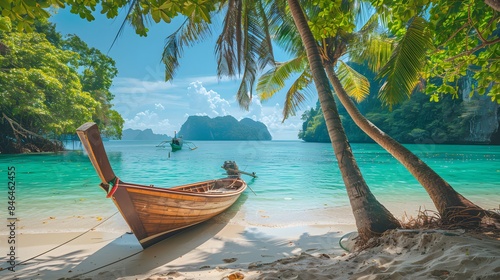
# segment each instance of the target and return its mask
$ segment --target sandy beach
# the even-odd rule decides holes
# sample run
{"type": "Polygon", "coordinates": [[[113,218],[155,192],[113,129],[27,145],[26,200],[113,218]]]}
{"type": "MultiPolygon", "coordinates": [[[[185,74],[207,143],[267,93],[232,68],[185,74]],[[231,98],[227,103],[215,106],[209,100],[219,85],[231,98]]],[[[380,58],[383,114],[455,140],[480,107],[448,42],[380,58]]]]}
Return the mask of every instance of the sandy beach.
{"type": "MultiPolygon", "coordinates": [[[[186,230],[143,251],[133,234],[128,233],[126,223],[121,223],[119,215],[113,217],[113,231],[108,231],[109,227],[99,226],[85,233],[77,232],[18,234],[16,240],[17,265],[12,272],[4,269],[9,265],[3,261],[0,277],[4,279],[203,279],[281,279],[500,279],[500,240],[480,235],[474,235],[458,231],[393,232],[383,238],[380,246],[358,253],[345,251],[339,244],[341,237],[343,246],[350,249],[349,237],[355,236],[354,219],[347,209],[338,209],[337,214],[342,223],[330,224],[314,224],[272,227],[268,225],[252,225],[241,223],[242,213],[225,213],[209,221],[186,230]]],[[[7,234],[0,235],[0,244],[7,244],[7,234]]],[[[89,224],[97,224],[98,220],[90,220],[89,224]]],[[[2,250],[9,250],[2,245],[2,250]]]]}

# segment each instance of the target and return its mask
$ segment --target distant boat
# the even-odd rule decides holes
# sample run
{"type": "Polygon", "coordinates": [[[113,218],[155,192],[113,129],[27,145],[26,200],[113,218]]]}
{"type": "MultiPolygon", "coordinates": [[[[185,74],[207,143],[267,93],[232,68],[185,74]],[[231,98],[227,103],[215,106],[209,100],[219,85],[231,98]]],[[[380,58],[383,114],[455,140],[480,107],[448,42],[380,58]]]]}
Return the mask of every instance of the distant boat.
{"type": "Polygon", "coordinates": [[[239,177],[239,173],[234,170],[236,164],[232,162],[232,170],[226,169],[231,175],[225,178],[216,179],[168,188],[162,188],[123,182],[114,173],[107,157],[97,125],[93,123],[86,123],[77,129],[77,133],[88,155],[102,182],[100,186],[113,201],[144,249],[176,233],[180,230],[203,222],[226,210],[235,202],[247,187],[246,182],[239,177]]]}
{"type": "Polygon", "coordinates": [[[173,138],[171,140],[170,145],[172,149],[172,151],[176,151],[181,150],[183,145],[183,140],[181,135],[181,137],[177,137],[177,134],[175,130],[174,134],[175,134],[173,138]]]}
{"type": "Polygon", "coordinates": [[[163,141],[155,147],[162,147],[160,148],[166,147],[167,144],[170,144],[172,151],[174,152],[182,149],[184,143],[185,144],[186,144],[190,150],[194,150],[198,148],[193,142],[183,141],[183,140],[182,136],[178,137],[176,131],[175,132],[174,131],[175,135],[170,141],[163,141]]]}

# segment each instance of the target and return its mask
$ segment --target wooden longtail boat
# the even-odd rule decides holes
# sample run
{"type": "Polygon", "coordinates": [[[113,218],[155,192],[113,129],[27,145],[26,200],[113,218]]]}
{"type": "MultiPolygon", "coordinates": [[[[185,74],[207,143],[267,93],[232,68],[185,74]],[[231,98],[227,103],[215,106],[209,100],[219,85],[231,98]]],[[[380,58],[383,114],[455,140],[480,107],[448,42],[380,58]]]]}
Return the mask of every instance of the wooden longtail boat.
{"type": "Polygon", "coordinates": [[[213,217],[227,209],[236,201],[247,186],[246,182],[239,178],[239,175],[168,188],[162,188],[122,182],[114,173],[107,157],[97,125],[93,123],[85,123],[76,130],[87,153],[102,182],[99,186],[107,192],[107,197],[112,199],[144,249],[145,248],[172,235],[180,230],[205,221],[213,217]]]}

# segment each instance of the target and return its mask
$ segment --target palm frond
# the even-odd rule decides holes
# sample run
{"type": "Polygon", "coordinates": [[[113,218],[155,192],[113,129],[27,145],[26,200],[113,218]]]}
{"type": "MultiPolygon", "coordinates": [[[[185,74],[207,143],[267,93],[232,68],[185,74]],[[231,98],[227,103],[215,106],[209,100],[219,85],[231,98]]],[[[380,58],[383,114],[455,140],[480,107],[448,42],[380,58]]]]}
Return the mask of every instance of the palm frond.
{"type": "Polygon", "coordinates": [[[359,40],[355,44],[351,44],[351,49],[349,53],[351,61],[361,64],[367,64],[371,71],[378,72],[389,60],[395,48],[395,44],[394,39],[386,37],[385,34],[372,33],[358,38],[359,40]]]}
{"type": "Polygon", "coordinates": [[[255,61],[247,61],[245,69],[240,86],[237,93],[237,99],[239,106],[243,109],[248,110],[252,97],[253,88],[256,77],[256,70],[255,61]]]}
{"type": "Polygon", "coordinates": [[[219,36],[216,45],[215,50],[218,67],[217,74],[219,77],[226,76],[233,76],[237,73],[241,72],[241,67],[240,63],[242,60],[241,56],[242,42],[242,32],[241,28],[242,22],[242,2],[239,0],[228,0],[226,15],[223,22],[223,28],[222,32],[219,36]]]}
{"type": "Polygon", "coordinates": [[[393,17],[393,11],[391,7],[387,5],[378,5],[377,8],[377,13],[379,21],[379,22],[383,27],[387,27],[389,22],[391,22],[393,17]]]}
{"type": "Polygon", "coordinates": [[[306,100],[306,95],[311,95],[312,91],[308,89],[312,83],[312,77],[307,67],[301,74],[294,82],[287,92],[284,105],[283,112],[283,116],[282,123],[291,116],[295,116],[297,110],[299,110],[306,100]]]}
{"type": "Polygon", "coordinates": [[[414,17],[409,26],[406,33],[399,42],[387,64],[383,66],[378,75],[378,79],[385,78],[386,80],[380,89],[379,96],[380,100],[385,104],[391,106],[403,101],[410,96],[413,90],[418,83],[420,74],[425,64],[426,53],[432,48],[432,44],[431,37],[427,28],[427,23],[422,17],[414,17]]]}
{"type": "Polygon", "coordinates": [[[246,67],[242,79],[239,89],[238,89],[236,98],[239,105],[242,109],[248,110],[252,97],[253,85],[256,78],[256,68],[254,60],[249,60],[245,65],[246,67]]]}
{"type": "Polygon", "coordinates": [[[303,56],[292,59],[289,61],[282,63],[277,63],[275,67],[271,69],[260,77],[258,83],[256,90],[261,100],[266,100],[272,97],[275,93],[279,91],[285,87],[285,81],[290,78],[291,75],[295,73],[300,73],[307,69],[307,57],[303,56]]]}
{"type": "Polygon", "coordinates": [[[205,21],[194,20],[189,16],[177,30],[166,38],[164,48],[162,55],[162,61],[165,66],[165,80],[168,81],[172,80],[179,65],[178,60],[182,55],[183,48],[186,46],[191,46],[205,39],[211,35],[210,25],[205,21]]]}
{"type": "Polygon", "coordinates": [[[373,6],[367,1],[354,1],[353,5],[354,5],[353,13],[355,16],[355,21],[358,26],[362,24],[362,28],[361,29],[365,28],[366,30],[366,27],[371,25],[371,23],[375,20],[372,18],[376,17],[378,18],[374,12],[373,6]]]}
{"type": "Polygon", "coordinates": [[[216,47],[216,53],[218,64],[218,69],[217,74],[219,77],[226,76],[235,76],[243,71],[242,81],[237,94],[237,99],[241,108],[248,109],[251,100],[254,85],[258,72],[262,70],[269,65],[274,65],[274,59],[271,35],[267,24],[262,24],[263,21],[267,23],[267,15],[269,8],[266,1],[259,0],[255,1],[230,0],[228,3],[228,10],[224,22],[223,31],[218,39],[216,47]]]}
{"type": "Polygon", "coordinates": [[[138,13],[138,9],[140,9],[139,5],[139,1],[135,0],[132,0],[124,20],[122,22],[118,31],[113,40],[111,45],[108,50],[107,52],[108,54],[116,42],[119,36],[122,34],[125,27],[125,23],[129,20],[131,20],[132,24],[138,24],[138,29],[142,27],[143,28],[145,27],[143,18],[142,17],[142,13],[138,13]],[[135,14],[135,20],[134,19],[133,14],[135,14]],[[135,9],[135,13],[134,12],[135,9]]]}
{"type": "Polygon", "coordinates": [[[372,34],[377,31],[377,29],[381,26],[380,23],[380,15],[376,13],[373,13],[366,21],[365,23],[357,33],[358,34],[363,36],[372,34]]]}
{"type": "MultiPolygon", "coordinates": [[[[275,64],[271,33],[270,34],[269,24],[265,24],[261,26],[263,28],[261,36],[265,37],[258,49],[259,61],[259,68],[263,70],[266,66],[275,64]]],[[[269,22],[267,15],[268,8],[264,5],[257,5],[256,15],[254,18],[254,24],[257,25],[261,24],[262,20],[265,22],[269,22]]]]}
{"type": "Polygon", "coordinates": [[[298,33],[295,25],[293,19],[287,10],[287,6],[285,1],[272,1],[270,9],[271,12],[269,18],[270,29],[272,30],[274,42],[284,50],[285,52],[294,56],[305,52],[300,36],[298,33]]]}
{"type": "Polygon", "coordinates": [[[342,61],[338,61],[340,62],[339,66],[337,70],[337,74],[347,94],[355,99],[359,103],[365,99],[369,95],[370,91],[370,84],[367,78],[362,75],[356,71],[344,62],[342,61]]]}

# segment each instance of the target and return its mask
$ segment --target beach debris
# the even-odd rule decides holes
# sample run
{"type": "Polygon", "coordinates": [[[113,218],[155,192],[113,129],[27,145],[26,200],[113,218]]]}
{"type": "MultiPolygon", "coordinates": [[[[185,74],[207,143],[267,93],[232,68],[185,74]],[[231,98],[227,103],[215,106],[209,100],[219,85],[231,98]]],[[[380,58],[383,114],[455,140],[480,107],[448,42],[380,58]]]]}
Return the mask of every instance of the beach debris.
{"type": "Polygon", "coordinates": [[[324,259],[330,259],[331,258],[328,254],[324,253],[323,253],[319,255],[319,258],[324,259]]]}
{"type": "Polygon", "coordinates": [[[244,279],[245,275],[240,272],[237,272],[233,273],[221,279],[224,280],[239,280],[244,279]]]}
{"type": "MultiPolygon", "coordinates": [[[[171,271],[167,273],[157,273],[152,275],[147,278],[144,279],[146,280],[164,280],[171,279],[183,276],[182,274],[176,271],[171,271]]],[[[69,278],[67,279],[69,280],[69,278]]],[[[89,277],[88,279],[90,279],[89,277]]]]}
{"type": "Polygon", "coordinates": [[[169,272],[165,275],[168,276],[177,277],[181,277],[182,275],[182,274],[176,271],[172,271],[170,272],[169,272]]]}
{"type": "Polygon", "coordinates": [[[203,265],[205,266],[202,266],[198,269],[208,269],[212,268],[208,265],[203,265]]]}
{"type": "Polygon", "coordinates": [[[222,260],[226,263],[232,263],[238,260],[236,259],[238,258],[226,258],[228,259],[224,259],[222,260]]]}
{"type": "Polygon", "coordinates": [[[258,262],[253,262],[248,265],[248,269],[253,269],[258,268],[263,266],[263,263],[260,261],[256,261],[258,262]]]}

